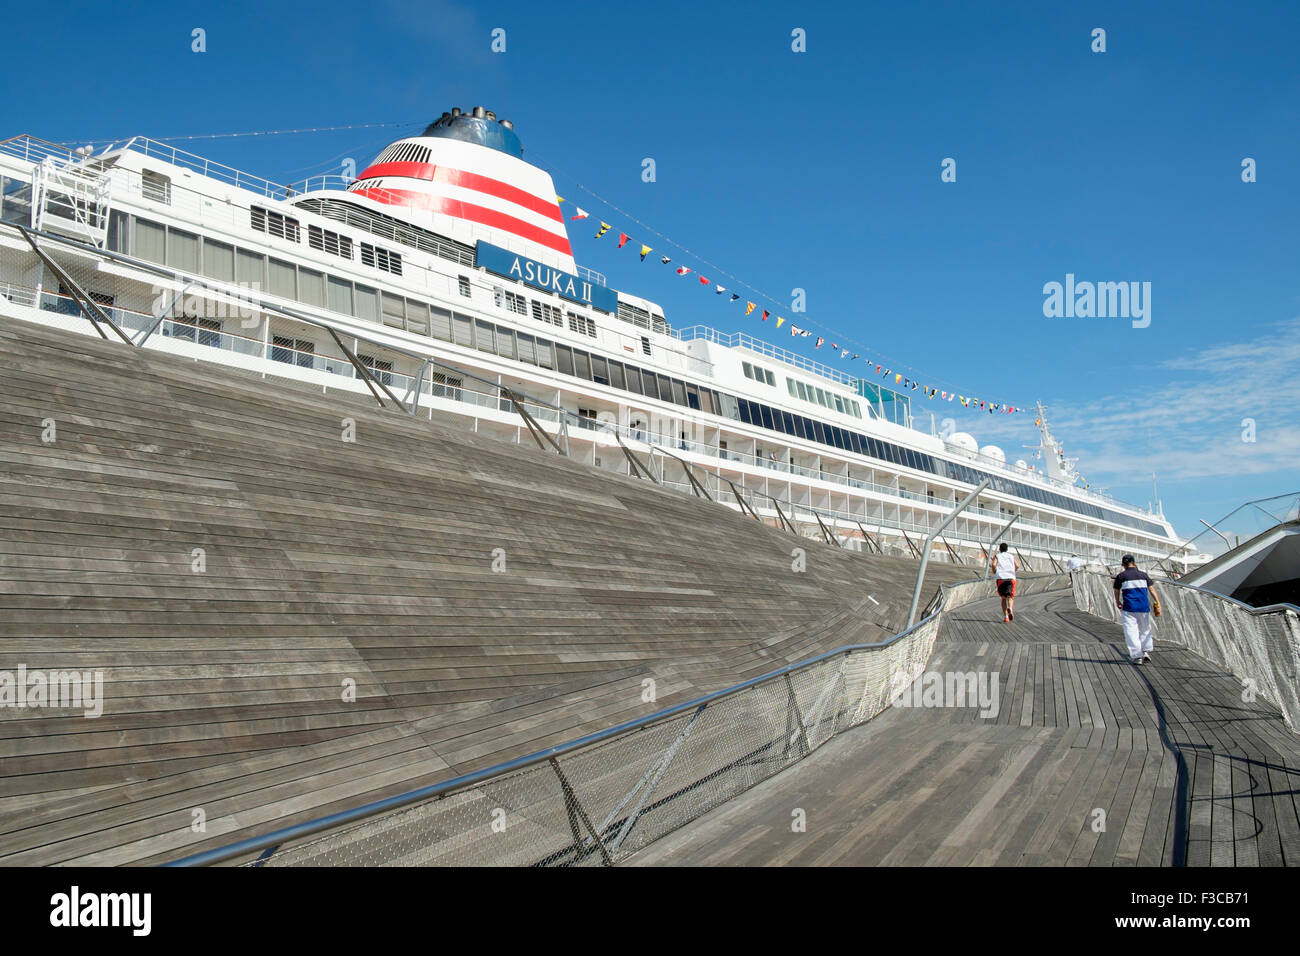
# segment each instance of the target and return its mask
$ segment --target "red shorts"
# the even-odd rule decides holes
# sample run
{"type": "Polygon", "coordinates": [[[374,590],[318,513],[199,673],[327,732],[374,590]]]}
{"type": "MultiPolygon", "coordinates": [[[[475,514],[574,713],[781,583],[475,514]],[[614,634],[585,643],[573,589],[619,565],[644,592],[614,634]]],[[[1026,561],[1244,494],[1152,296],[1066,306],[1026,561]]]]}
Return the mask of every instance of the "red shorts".
{"type": "Polygon", "coordinates": [[[1015,579],[997,580],[997,591],[1000,596],[1005,597],[1014,597],[1015,593],[1015,579]]]}

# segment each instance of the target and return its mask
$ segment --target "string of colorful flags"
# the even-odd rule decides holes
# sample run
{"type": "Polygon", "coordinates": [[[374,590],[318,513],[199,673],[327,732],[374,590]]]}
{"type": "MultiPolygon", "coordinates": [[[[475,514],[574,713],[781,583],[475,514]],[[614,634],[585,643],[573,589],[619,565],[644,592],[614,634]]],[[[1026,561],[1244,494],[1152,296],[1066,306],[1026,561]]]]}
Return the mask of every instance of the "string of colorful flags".
{"type": "MultiPolygon", "coordinates": [[[[762,323],[775,317],[775,328],[780,329],[788,324],[792,338],[815,338],[814,349],[818,350],[827,344],[846,361],[865,361],[870,373],[874,365],[874,374],[887,382],[892,376],[893,384],[923,395],[928,399],[959,403],[965,408],[1012,414],[1025,412],[1024,407],[1002,402],[994,402],[971,395],[965,395],[920,381],[896,371],[885,361],[876,362],[822,335],[815,335],[814,331],[800,326],[780,315],[774,315],[770,309],[760,309],[758,305],[699,272],[694,271],[701,288],[710,288],[727,303],[743,303],[744,315],[748,317],[759,311],[762,323]]],[[[640,259],[643,263],[654,248],[646,243],[635,241],[625,232],[618,232],[617,249],[630,245],[639,250],[640,259]]],[[[569,217],[570,221],[586,220],[592,218],[590,213],[573,203],[568,203],[576,213],[569,217]]],[[[598,219],[599,225],[594,237],[599,240],[612,231],[613,225],[598,219]]],[[[692,268],[678,264],[675,268],[676,275],[684,277],[693,273],[692,268]]],[[[671,266],[674,260],[667,255],[660,255],[659,260],[662,265],[671,266]]],[[[568,201],[557,195],[557,202],[563,205],[568,201]]]]}

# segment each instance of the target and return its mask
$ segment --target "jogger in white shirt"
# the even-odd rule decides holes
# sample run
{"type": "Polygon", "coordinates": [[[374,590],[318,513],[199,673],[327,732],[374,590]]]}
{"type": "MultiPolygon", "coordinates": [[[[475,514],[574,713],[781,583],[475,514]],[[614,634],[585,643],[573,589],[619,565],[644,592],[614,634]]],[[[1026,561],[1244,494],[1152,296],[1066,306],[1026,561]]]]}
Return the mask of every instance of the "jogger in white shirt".
{"type": "Polygon", "coordinates": [[[1014,621],[1014,601],[1016,574],[1018,567],[1015,557],[1008,552],[1008,545],[1004,542],[1000,546],[991,563],[991,568],[995,573],[998,594],[1002,597],[1001,605],[1004,617],[1004,623],[1014,621]]]}

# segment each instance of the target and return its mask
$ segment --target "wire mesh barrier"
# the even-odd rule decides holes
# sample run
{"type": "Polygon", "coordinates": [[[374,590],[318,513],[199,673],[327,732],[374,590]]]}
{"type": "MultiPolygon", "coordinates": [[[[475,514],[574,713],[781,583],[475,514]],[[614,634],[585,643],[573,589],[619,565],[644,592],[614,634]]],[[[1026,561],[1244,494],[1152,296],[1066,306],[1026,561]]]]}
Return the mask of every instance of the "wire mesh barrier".
{"type": "MultiPolygon", "coordinates": [[[[1300,732],[1300,614],[1294,605],[1275,605],[1257,609],[1218,594],[1171,580],[1158,579],[1155,586],[1163,614],[1154,621],[1155,638],[1189,649],[1239,679],[1280,709],[1291,730],[1300,732]]],[[[1114,598],[1113,577],[1093,572],[1079,572],[1073,575],[1072,588],[1077,608],[1117,623],[1120,615],[1114,598]]]]}
{"type": "MultiPolygon", "coordinates": [[[[841,648],[656,714],[478,773],[178,861],[179,866],[238,860],[266,866],[468,865],[606,865],[614,863],[804,758],[841,732],[879,714],[925,669],[945,611],[994,594],[993,582],[976,580],[943,587],[921,622],[884,642],[841,648]]],[[[1068,588],[1068,575],[1045,575],[1021,579],[1022,594],[1068,588]]]]}

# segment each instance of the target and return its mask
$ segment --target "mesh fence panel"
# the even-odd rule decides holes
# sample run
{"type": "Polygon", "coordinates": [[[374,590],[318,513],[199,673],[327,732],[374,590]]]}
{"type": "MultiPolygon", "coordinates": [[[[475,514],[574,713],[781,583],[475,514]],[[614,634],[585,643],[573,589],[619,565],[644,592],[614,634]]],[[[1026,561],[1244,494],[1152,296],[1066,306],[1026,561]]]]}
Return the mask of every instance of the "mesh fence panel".
{"type": "MultiPolygon", "coordinates": [[[[867,721],[887,708],[900,687],[897,674],[919,674],[930,657],[943,615],[936,612],[889,645],[842,650],[655,721],[470,786],[276,851],[261,866],[341,865],[599,865],[616,862],[804,758],[843,730],[867,721]]],[[[942,589],[942,608],[950,609],[993,594],[993,582],[976,580],[942,589]]],[[[1068,575],[1023,578],[1021,594],[1068,587],[1068,575]]]]}
{"type": "MultiPolygon", "coordinates": [[[[1288,726],[1295,732],[1300,726],[1300,615],[1288,608],[1258,611],[1219,595],[1168,580],[1160,580],[1155,584],[1163,615],[1153,621],[1155,638],[1187,648],[1243,681],[1251,680],[1261,696],[1279,707],[1288,726]]],[[[1077,608],[1118,623],[1120,613],[1114,601],[1113,577],[1093,572],[1078,572],[1073,577],[1073,593],[1077,608]]]]}

